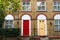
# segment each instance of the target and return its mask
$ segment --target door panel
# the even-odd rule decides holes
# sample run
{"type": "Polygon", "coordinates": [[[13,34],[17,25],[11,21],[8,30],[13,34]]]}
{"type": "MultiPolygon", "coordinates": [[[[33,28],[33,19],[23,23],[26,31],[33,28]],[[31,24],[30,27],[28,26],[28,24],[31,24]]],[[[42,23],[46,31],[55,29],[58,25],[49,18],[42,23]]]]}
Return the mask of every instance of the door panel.
{"type": "Polygon", "coordinates": [[[39,29],[40,33],[38,33],[42,36],[46,35],[45,34],[45,24],[44,20],[40,20],[39,22],[39,26],[40,30],[39,29]]]}
{"type": "Polygon", "coordinates": [[[23,36],[29,36],[29,20],[23,20],[23,36]]]}

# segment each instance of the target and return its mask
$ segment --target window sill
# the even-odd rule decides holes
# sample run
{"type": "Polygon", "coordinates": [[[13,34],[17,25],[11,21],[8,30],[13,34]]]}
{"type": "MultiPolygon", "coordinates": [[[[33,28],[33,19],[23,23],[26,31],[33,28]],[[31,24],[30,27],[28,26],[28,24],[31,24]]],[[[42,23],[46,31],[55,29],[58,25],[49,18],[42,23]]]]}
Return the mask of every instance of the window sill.
{"type": "Polygon", "coordinates": [[[55,12],[60,12],[60,11],[52,11],[55,12]]]}
{"type": "Polygon", "coordinates": [[[35,12],[47,12],[47,10],[38,10],[35,12]]]}
{"type": "Polygon", "coordinates": [[[53,31],[56,32],[60,32],[60,31],[53,31]]]}
{"type": "Polygon", "coordinates": [[[23,10],[23,11],[20,12],[32,12],[30,11],[32,10],[28,11],[23,10]]]}

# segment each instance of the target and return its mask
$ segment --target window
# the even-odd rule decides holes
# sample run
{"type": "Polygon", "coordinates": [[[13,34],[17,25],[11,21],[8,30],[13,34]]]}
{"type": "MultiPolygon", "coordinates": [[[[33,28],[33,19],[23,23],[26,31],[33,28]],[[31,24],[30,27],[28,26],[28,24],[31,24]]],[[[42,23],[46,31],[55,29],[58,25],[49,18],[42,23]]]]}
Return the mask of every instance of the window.
{"type": "Polygon", "coordinates": [[[60,14],[57,14],[54,18],[54,30],[56,31],[60,31],[60,14]]]}
{"type": "Polygon", "coordinates": [[[56,11],[60,11],[60,2],[54,2],[53,6],[53,10],[56,11]]]}
{"type": "Polygon", "coordinates": [[[23,2],[22,5],[22,10],[25,11],[30,11],[31,10],[30,3],[31,2],[23,2]]]}
{"type": "Polygon", "coordinates": [[[46,3],[44,2],[37,2],[37,11],[45,11],[46,9],[46,3]]]}
{"type": "Polygon", "coordinates": [[[5,20],[5,28],[13,28],[13,20],[5,20]]]}
{"type": "Polygon", "coordinates": [[[55,26],[54,24],[55,28],[55,31],[60,31],[60,20],[55,20],[55,26]]]}
{"type": "Polygon", "coordinates": [[[5,21],[4,24],[5,28],[14,28],[14,21],[13,23],[14,17],[12,15],[8,15],[5,17],[5,21]]]}

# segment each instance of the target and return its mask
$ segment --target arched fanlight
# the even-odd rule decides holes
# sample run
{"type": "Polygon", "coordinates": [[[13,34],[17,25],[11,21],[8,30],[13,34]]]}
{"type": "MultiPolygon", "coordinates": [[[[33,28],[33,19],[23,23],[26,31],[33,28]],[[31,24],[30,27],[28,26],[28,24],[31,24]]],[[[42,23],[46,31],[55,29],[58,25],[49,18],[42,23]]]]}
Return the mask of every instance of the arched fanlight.
{"type": "Polygon", "coordinates": [[[41,14],[42,15],[40,15],[36,18],[39,20],[45,20],[47,18],[45,16],[41,14]]]}
{"type": "Polygon", "coordinates": [[[14,17],[11,15],[7,15],[5,18],[5,20],[14,20],[14,17]]]}
{"type": "Polygon", "coordinates": [[[22,18],[22,20],[27,20],[31,19],[29,15],[23,15],[22,18]]]}
{"type": "Polygon", "coordinates": [[[60,14],[58,14],[54,16],[54,19],[60,19],[60,14]]]}

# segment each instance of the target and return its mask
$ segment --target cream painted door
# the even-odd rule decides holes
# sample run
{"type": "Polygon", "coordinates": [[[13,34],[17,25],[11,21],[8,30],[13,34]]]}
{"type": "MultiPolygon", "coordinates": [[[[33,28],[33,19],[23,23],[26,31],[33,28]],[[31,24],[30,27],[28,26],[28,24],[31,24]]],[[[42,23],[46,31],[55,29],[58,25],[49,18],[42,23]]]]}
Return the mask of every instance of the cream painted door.
{"type": "Polygon", "coordinates": [[[39,29],[40,33],[39,31],[40,36],[44,36],[45,34],[45,21],[43,20],[39,20],[39,29]]]}

